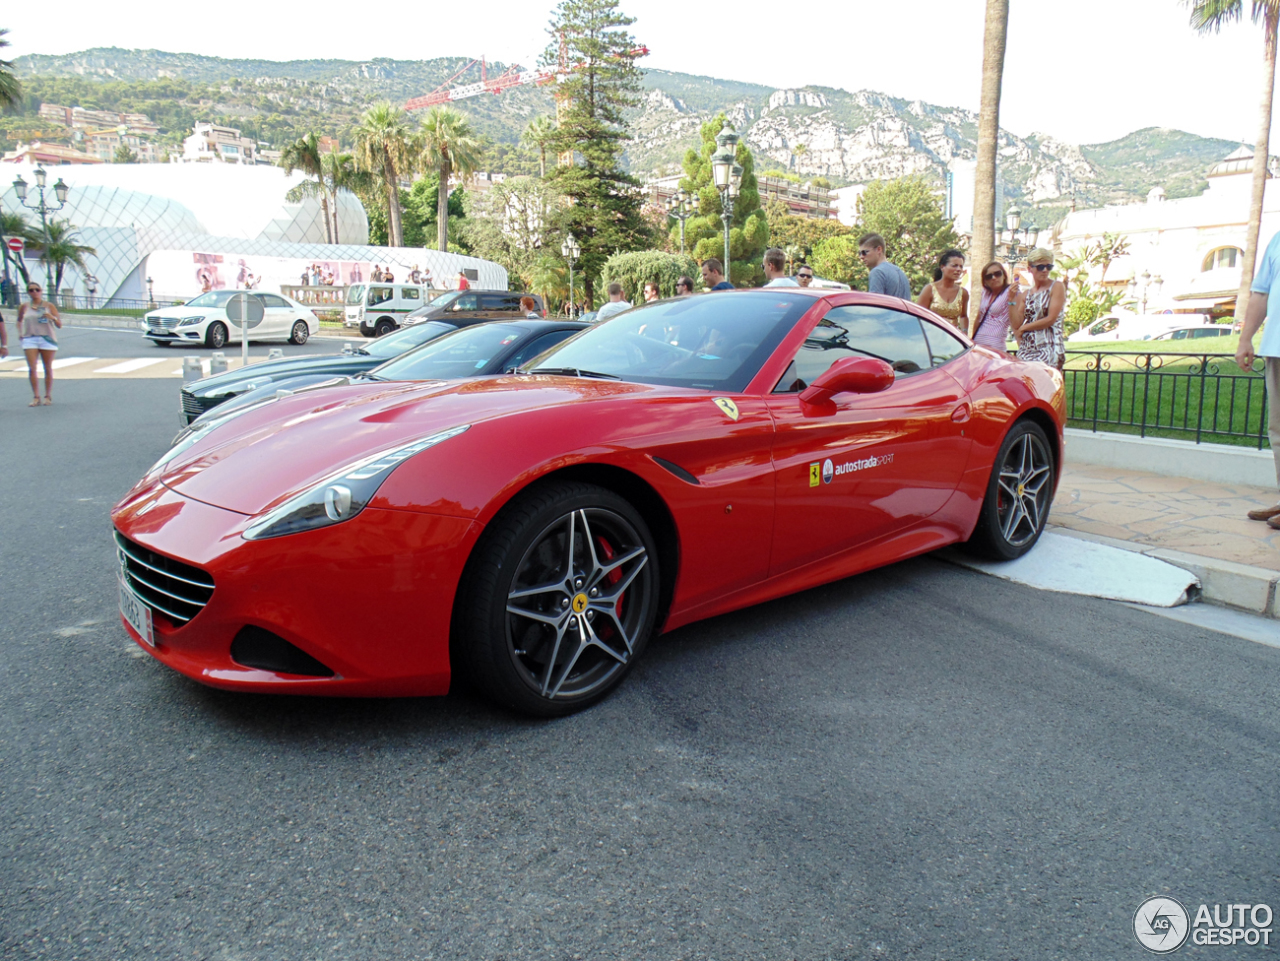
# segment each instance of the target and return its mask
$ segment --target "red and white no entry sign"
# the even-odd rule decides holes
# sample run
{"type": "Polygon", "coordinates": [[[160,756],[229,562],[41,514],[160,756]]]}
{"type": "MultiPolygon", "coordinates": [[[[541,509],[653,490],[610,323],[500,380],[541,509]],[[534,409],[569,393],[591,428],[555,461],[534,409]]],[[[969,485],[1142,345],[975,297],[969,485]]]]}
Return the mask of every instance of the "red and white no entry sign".
{"type": "Polygon", "coordinates": [[[9,249],[15,253],[21,253],[24,248],[24,240],[19,237],[9,237],[6,242],[9,249]]]}

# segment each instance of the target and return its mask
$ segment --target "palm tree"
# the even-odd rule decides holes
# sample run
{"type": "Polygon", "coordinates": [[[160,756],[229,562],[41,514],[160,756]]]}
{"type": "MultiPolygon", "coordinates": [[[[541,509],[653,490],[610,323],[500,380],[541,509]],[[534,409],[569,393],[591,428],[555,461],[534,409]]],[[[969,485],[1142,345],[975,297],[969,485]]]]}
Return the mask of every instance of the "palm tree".
{"type": "Polygon", "coordinates": [[[438,250],[447,251],[448,200],[450,176],[456,174],[465,179],[479,167],[482,159],[482,148],[465,116],[455,109],[445,106],[437,106],[428,111],[422,120],[420,164],[424,170],[433,170],[439,173],[439,185],[437,211],[438,225],[438,250]]]}
{"type": "MultiPolygon", "coordinates": [[[[37,236],[31,224],[22,213],[0,211],[0,237],[21,237],[29,247],[35,243],[37,236]]],[[[24,288],[31,281],[23,258],[10,252],[6,245],[0,244],[0,254],[6,267],[11,262],[22,279],[24,288]]]]}
{"type": "Polygon", "coordinates": [[[338,193],[343,190],[357,193],[369,187],[370,175],[356,166],[354,155],[347,153],[341,153],[336,149],[322,155],[323,179],[330,192],[333,227],[333,243],[340,243],[338,221],[338,193]]]}
{"type": "Polygon", "coordinates": [[[65,220],[50,220],[47,226],[48,241],[47,246],[43,238],[28,242],[31,248],[39,253],[41,262],[45,264],[47,270],[51,265],[53,269],[53,279],[51,297],[55,297],[61,284],[65,268],[72,264],[82,272],[87,272],[84,255],[96,255],[96,248],[78,243],[80,237],[75,226],[65,220]]]}
{"type": "Polygon", "coordinates": [[[412,134],[404,111],[385,101],[375,105],[365,113],[355,131],[357,165],[374,176],[385,188],[387,195],[389,246],[403,246],[403,235],[398,190],[399,171],[408,169],[412,134]]]}
{"type": "Polygon", "coordinates": [[[290,189],[285,196],[288,201],[296,203],[304,197],[316,197],[320,198],[326,229],[326,243],[333,243],[332,226],[329,215],[329,193],[324,183],[322,153],[318,135],[313,131],[285,146],[281,153],[280,164],[288,175],[297,169],[312,178],[290,189]]]}
{"type": "MultiPolygon", "coordinates": [[[[14,74],[12,62],[0,59],[0,108],[7,109],[17,108],[22,97],[22,86],[14,74]]],[[[4,37],[9,31],[5,29],[0,29],[0,49],[11,45],[4,37]]]]}
{"type": "MultiPolygon", "coordinates": [[[[975,190],[970,261],[979,267],[993,259],[995,242],[994,229],[996,213],[996,165],[999,125],[999,112],[1009,13],[1009,0],[986,0],[982,78],[975,178],[975,190]]],[[[971,271],[971,321],[976,319],[982,291],[979,268],[971,271]]]]}
{"type": "Polygon", "coordinates": [[[553,143],[557,133],[555,121],[548,115],[542,115],[530,121],[521,136],[521,141],[530,147],[539,150],[539,178],[545,178],[545,171],[546,151],[553,143]]]}
{"type": "MultiPolygon", "coordinates": [[[[1260,106],[1258,135],[1254,150],[1251,202],[1247,227],[1245,251],[1235,313],[1236,323],[1243,323],[1257,256],[1262,211],[1269,156],[1269,140],[1277,54],[1277,28],[1280,23],[1280,0],[1251,0],[1250,18],[1256,24],[1261,21],[1264,29],[1264,82],[1260,106]]],[[[1219,31],[1224,24],[1244,18],[1244,0],[1182,0],[1190,7],[1190,25],[1202,34],[1219,31]]]]}

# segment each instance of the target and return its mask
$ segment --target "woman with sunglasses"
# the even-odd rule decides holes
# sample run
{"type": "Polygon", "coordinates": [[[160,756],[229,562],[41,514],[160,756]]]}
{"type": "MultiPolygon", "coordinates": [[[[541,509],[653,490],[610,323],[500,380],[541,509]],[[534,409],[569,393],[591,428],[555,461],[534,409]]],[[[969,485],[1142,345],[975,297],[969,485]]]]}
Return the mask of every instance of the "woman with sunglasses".
{"type": "Polygon", "coordinates": [[[949,248],[940,256],[934,282],[926,285],[919,296],[918,304],[932,311],[959,329],[968,322],[961,319],[967,318],[969,311],[969,293],[959,283],[964,270],[965,258],[961,251],[949,248]]]}
{"type": "Polygon", "coordinates": [[[1050,276],[1054,261],[1053,252],[1044,248],[1035,248],[1028,256],[1028,264],[1032,272],[1033,286],[1026,296],[1022,324],[1013,324],[1013,331],[1018,340],[1018,360],[1038,361],[1062,369],[1064,362],[1063,320],[1066,295],[1065,286],[1050,276]]]}
{"type": "Polygon", "coordinates": [[[35,283],[30,283],[27,289],[30,296],[30,302],[19,307],[17,322],[21,344],[28,362],[29,378],[33,394],[30,407],[52,404],[52,367],[55,354],[58,348],[56,330],[62,326],[56,307],[43,299],[41,287],[35,283]],[[40,398],[37,365],[37,358],[43,364],[45,375],[45,392],[43,402],[40,398]]]}
{"type": "Polygon", "coordinates": [[[1015,326],[1022,321],[1023,307],[1021,289],[1015,284],[1011,285],[1003,265],[998,261],[992,261],[981,270],[982,291],[977,318],[968,331],[975,343],[1008,356],[1006,343],[1011,325],[1015,326]]]}

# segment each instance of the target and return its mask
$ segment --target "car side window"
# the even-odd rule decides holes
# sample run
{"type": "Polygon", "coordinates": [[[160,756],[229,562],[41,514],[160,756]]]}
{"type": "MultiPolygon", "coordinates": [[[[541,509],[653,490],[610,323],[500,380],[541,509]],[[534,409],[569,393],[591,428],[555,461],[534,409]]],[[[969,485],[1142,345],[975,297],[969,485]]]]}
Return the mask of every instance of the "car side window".
{"type": "Polygon", "coordinates": [[[477,310],[477,296],[474,294],[463,294],[453,302],[449,309],[454,311],[477,310]]]}
{"type": "Polygon", "coordinates": [[[850,357],[872,357],[887,361],[899,378],[930,368],[933,364],[919,319],[909,314],[885,308],[862,305],[849,305],[831,309],[808,336],[774,389],[775,393],[799,392],[810,385],[835,362],[850,357]]]}
{"type": "Polygon", "coordinates": [[[406,287],[401,289],[401,296],[404,300],[411,301],[416,301],[420,300],[420,292],[418,288],[414,287],[406,287]]]}
{"type": "Polygon", "coordinates": [[[941,366],[968,349],[966,344],[957,337],[938,324],[925,322],[921,325],[924,330],[933,366],[941,366]]]}
{"type": "Polygon", "coordinates": [[[506,361],[505,367],[509,368],[523,365],[527,361],[534,358],[573,334],[575,330],[558,330],[541,335],[519,349],[506,361]]]}
{"type": "Polygon", "coordinates": [[[393,288],[377,286],[369,288],[367,300],[368,306],[376,306],[393,300],[393,288]]]}
{"type": "Polygon", "coordinates": [[[273,308],[289,308],[292,306],[280,296],[268,293],[258,294],[263,300],[266,307],[273,308]]]}

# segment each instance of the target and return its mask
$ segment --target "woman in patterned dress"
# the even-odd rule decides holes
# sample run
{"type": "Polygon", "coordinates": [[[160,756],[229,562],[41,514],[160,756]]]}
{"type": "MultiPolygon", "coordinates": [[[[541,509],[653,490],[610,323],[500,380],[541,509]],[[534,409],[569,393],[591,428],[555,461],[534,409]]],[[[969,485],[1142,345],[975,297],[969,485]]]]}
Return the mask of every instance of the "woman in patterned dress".
{"type": "Polygon", "coordinates": [[[963,330],[967,324],[969,297],[968,291],[959,283],[964,270],[965,258],[961,251],[949,248],[940,256],[934,282],[925,286],[918,299],[918,303],[946,320],[954,327],[963,330]]]}
{"type": "Polygon", "coordinates": [[[1050,276],[1054,261],[1053,251],[1043,248],[1036,248],[1027,256],[1033,279],[1033,288],[1026,294],[1022,322],[1012,328],[1018,343],[1018,360],[1040,361],[1061,370],[1064,363],[1063,321],[1066,296],[1065,286],[1050,276]]]}

